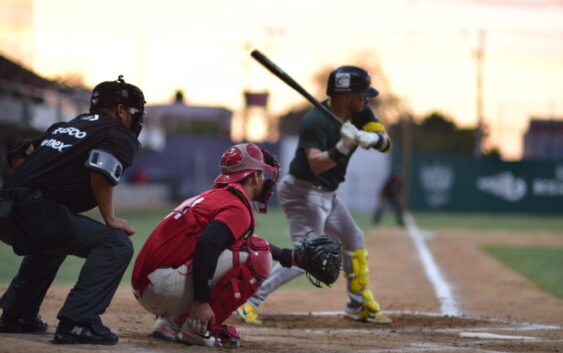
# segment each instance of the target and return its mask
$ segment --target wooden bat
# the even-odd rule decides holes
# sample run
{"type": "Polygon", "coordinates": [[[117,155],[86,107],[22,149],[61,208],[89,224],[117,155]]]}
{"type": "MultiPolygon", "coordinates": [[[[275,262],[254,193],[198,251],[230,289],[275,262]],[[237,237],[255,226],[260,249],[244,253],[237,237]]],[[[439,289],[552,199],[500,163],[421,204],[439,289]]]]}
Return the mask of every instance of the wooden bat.
{"type": "Polygon", "coordinates": [[[316,107],[318,108],[330,117],[342,124],[344,123],[341,119],[332,112],[325,106],[323,105],[311,95],[298,83],[295,80],[263,54],[257,50],[253,50],[250,55],[272,73],[281,80],[299,93],[304,97],[316,107]]]}

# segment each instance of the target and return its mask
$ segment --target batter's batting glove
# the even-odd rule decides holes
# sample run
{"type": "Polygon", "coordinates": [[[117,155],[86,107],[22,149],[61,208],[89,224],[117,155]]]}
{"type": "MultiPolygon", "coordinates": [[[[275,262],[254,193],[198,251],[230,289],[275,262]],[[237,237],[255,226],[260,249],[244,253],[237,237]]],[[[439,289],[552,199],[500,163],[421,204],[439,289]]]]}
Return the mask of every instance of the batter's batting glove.
{"type": "Polygon", "coordinates": [[[378,134],[371,132],[362,131],[358,131],[356,135],[356,140],[359,146],[360,146],[365,149],[368,149],[378,144],[378,143],[381,138],[378,134]]]}
{"type": "Polygon", "coordinates": [[[341,138],[336,145],[336,149],[344,155],[348,155],[352,149],[357,145],[356,137],[358,130],[353,124],[349,122],[345,122],[342,126],[340,131],[341,135],[341,138]]]}
{"type": "Polygon", "coordinates": [[[304,239],[302,242],[294,247],[293,254],[294,260],[297,266],[305,270],[307,277],[312,284],[317,287],[321,287],[321,282],[329,286],[337,280],[339,275],[342,264],[342,245],[339,239],[333,236],[321,236],[317,237],[304,239]]]}

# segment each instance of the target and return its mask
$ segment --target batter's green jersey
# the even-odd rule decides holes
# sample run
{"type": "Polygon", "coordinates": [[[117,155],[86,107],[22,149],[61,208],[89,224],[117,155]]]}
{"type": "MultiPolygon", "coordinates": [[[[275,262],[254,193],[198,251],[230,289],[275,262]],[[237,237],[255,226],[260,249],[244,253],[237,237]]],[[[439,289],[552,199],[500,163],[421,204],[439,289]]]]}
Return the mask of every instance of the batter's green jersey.
{"type": "MultiPolygon", "coordinates": [[[[340,132],[341,124],[334,119],[328,116],[319,109],[315,108],[308,113],[302,120],[300,127],[298,146],[294,157],[291,163],[289,172],[297,178],[308,181],[314,185],[329,191],[335,191],[340,183],[344,181],[347,167],[355,148],[338,164],[329,170],[319,174],[314,174],[311,170],[305,152],[305,148],[314,148],[324,151],[330,150],[341,138],[340,132]]],[[[378,120],[372,110],[367,105],[363,112],[352,115],[352,123],[360,130],[371,132],[385,132],[385,128],[378,120]]],[[[329,102],[328,100],[321,103],[329,108],[329,102]]]]}

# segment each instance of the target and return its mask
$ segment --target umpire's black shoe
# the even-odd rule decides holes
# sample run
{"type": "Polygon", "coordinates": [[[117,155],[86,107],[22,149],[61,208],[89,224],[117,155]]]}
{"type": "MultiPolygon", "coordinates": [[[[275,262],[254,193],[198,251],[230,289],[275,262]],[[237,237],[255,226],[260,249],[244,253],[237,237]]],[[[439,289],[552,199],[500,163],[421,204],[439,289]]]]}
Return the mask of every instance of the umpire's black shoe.
{"type": "Polygon", "coordinates": [[[53,343],[58,344],[88,344],[111,345],[117,344],[118,340],[118,336],[111,332],[109,328],[100,324],[91,324],[77,323],[65,320],[61,320],[56,330],[53,343]]]}
{"type": "Polygon", "coordinates": [[[31,319],[22,319],[12,315],[5,311],[0,317],[0,333],[42,333],[46,332],[48,326],[46,321],[42,317],[38,315],[31,319]]]}

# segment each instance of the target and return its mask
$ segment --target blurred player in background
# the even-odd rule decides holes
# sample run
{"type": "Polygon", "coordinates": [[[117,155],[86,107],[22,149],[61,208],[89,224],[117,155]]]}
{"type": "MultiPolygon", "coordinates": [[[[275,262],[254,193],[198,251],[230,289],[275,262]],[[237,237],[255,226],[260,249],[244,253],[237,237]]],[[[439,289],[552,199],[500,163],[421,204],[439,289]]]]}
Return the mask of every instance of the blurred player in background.
{"type": "Polygon", "coordinates": [[[140,146],[138,137],[143,125],[145,99],[141,89],[127,83],[120,76],[117,81],[102,82],[94,88],[91,98],[90,113],[80,115],[73,120],[52,125],[42,137],[35,141],[23,141],[8,153],[8,160],[14,170],[0,190],[0,239],[11,245],[16,254],[25,255],[17,274],[0,300],[3,313],[0,319],[0,333],[41,333],[47,331],[47,324],[39,315],[39,310],[46,293],[67,255],[74,255],[86,259],[76,284],[69,294],[58,314],[59,323],[52,342],[60,344],[116,344],[119,337],[103,325],[100,317],[109,305],[133,254],[133,246],[128,236],[136,233],[128,221],[114,216],[113,187],[119,182],[124,170],[130,166],[140,146]],[[79,214],[98,206],[105,224],[79,214]]]}
{"type": "MultiPolygon", "coordinates": [[[[349,299],[345,309],[346,315],[358,321],[384,324],[392,321],[381,313],[380,307],[369,288],[368,254],[365,245],[364,234],[354,221],[351,215],[335,192],[340,183],[344,181],[347,167],[351,156],[358,146],[382,152],[388,152],[391,146],[391,142],[383,126],[368,106],[368,99],[378,96],[378,91],[372,87],[369,74],[363,69],[352,66],[343,66],[334,70],[329,76],[327,93],[330,98],[322,103],[344,122],[343,124],[328,116],[318,108],[313,109],[302,119],[297,150],[291,163],[289,172],[280,183],[279,192],[280,203],[288,219],[289,229],[294,245],[305,238],[323,234],[334,235],[340,238],[344,249],[344,269],[347,280],[347,291],[349,299]]],[[[246,322],[260,324],[257,308],[261,305],[268,295],[284,284],[304,273],[300,267],[285,268],[277,264],[273,269],[271,275],[261,286],[257,293],[236,311],[246,322]]]]}
{"type": "Polygon", "coordinates": [[[379,224],[382,216],[386,208],[390,205],[395,215],[397,225],[404,226],[404,213],[403,202],[401,197],[404,181],[403,174],[397,171],[391,174],[380,191],[378,203],[376,207],[372,221],[373,224],[379,224]]]}

